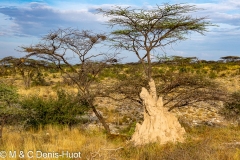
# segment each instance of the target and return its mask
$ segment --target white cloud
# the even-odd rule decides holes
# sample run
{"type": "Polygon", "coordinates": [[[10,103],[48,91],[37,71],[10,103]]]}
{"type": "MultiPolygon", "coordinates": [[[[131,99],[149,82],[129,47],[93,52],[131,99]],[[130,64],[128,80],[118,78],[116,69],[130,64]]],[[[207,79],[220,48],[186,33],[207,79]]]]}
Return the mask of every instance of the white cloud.
{"type": "MultiPolygon", "coordinates": [[[[5,45],[4,40],[10,36],[24,38],[18,42],[18,46],[25,42],[27,38],[33,36],[38,37],[49,32],[49,31],[60,27],[62,28],[71,27],[81,29],[87,29],[97,31],[107,31],[108,28],[104,25],[102,25],[108,18],[96,13],[95,9],[100,8],[106,9],[114,6],[114,4],[103,4],[99,5],[83,4],[78,1],[73,2],[69,1],[53,1],[54,5],[50,5],[46,3],[37,3],[37,2],[19,5],[12,3],[11,6],[5,4],[0,6],[0,46],[5,45]]],[[[167,50],[168,54],[188,56],[194,55],[195,56],[200,56],[203,60],[205,56],[209,59],[216,57],[224,56],[224,54],[230,54],[234,55],[239,54],[237,47],[239,48],[238,41],[240,34],[240,0],[218,0],[213,3],[195,3],[196,7],[205,9],[191,15],[199,17],[208,16],[211,22],[220,26],[218,27],[209,27],[209,32],[204,36],[197,34],[186,35],[191,39],[173,46],[174,50],[172,49],[167,50]]],[[[140,8],[144,7],[145,9],[155,7],[155,3],[138,3],[140,8]]],[[[9,42],[7,46],[17,46],[15,43],[13,44],[9,42]]],[[[7,54],[7,49],[4,53],[7,54]]],[[[14,52],[12,50],[8,52],[14,52]]],[[[122,5],[123,6],[129,6],[127,5],[122,5]]]]}
{"type": "MultiPolygon", "coordinates": [[[[202,13],[203,14],[209,15],[212,21],[220,23],[224,23],[226,20],[226,23],[230,23],[234,24],[239,25],[240,17],[240,2],[236,2],[235,0],[228,0],[226,1],[222,1],[218,3],[214,3],[198,4],[197,6],[202,8],[205,9],[202,13]],[[236,20],[237,22],[237,23],[235,22],[236,20]]],[[[201,12],[200,13],[201,15],[201,12]]]]}
{"type": "MultiPolygon", "coordinates": [[[[0,8],[0,13],[4,14],[9,17],[7,18],[11,18],[13,19],[11,23],[13,23],[19,26],[18,29],[20,29],[23,34],[36,35],[41,35],[46,33],[50,30],[59,28],[60,27],[76,27],[84,29],[93,29],[102,28],[96,26],[100,26],[99,21],[99,20],[103,21],[100,15],[95,15],[95,14],[88,11],[88,8],[84,9],[74,10],[71,9],[67,10],[59,10],[41,3],[30,3],[29,5],[22,7],[4,7],[0,8]]],[[[8,22],[3,20],[3,24],[7,24],[8,22]]]]}

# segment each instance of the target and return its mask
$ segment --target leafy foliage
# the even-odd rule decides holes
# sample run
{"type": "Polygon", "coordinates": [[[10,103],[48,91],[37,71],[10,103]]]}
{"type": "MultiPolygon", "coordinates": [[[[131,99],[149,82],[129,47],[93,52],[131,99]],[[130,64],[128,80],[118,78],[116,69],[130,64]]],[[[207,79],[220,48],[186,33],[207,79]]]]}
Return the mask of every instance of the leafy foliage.
{"type": "Polygon", "coordinates": [[[1,60],[0,61],[2,63],[2,67],[8,68],[7,69],[7,71],[13,73],[20,73],[21,76],[24,82],[25,88],[30,88],[31,86],[32,80],[34,80],[34,84],[37,85],[45,85],[47,84],[42,75],[42,73],[45,69],[50,68],[51,68],[51,64],[46,61],[42,60],[28,59],[20,58],[16,58],[9,56],[10,57],[6,57],[1,60]]]}
{"type": "Polygon", "coordinates": [[[89,108],[84,104],[75,96],[69,94],[63,90],[59,90],[57,93],[57,98],[55,99],[45,99],[35,96],[30,97],[25,99],[21,102],[22,107],[25,109],[29,116],[26,124],[28,128],[29,127],[33,127],[36,128],[40,126],[44,126],[50,124],[55,124],[72,126],[73,125],[80,122],[80,120],[76,118],[78,117],[76,116],[81,115],[85,113],[89,108]]]}
{"type": "Polygon", "coordinates": [[[16,89],[1,82],[0,83],[0,105],[3,106],[10,106],[15,102],[17,101],[18,97],[17,91],[16,89]]]}
{"type": "Polygon", "coordinates": [[[1,82],[0,83],[0,138],[2,138],[3,131],[3,127],[7,124],[9,125],[16,124],[20,125],[19,124],[24,121],[25,112],[24,111],[19,105],[18,102],[18,95],[16,89],[1,82]]]}
{"type": "Polygon", "coordinates": [[[49,85],[45,79],[44,80],[44,75],[40,72],[38,72],[34,78],[32,80],[32,85],[37,86],[45,86],[49,85]]]}
{"type": "Polygon", "coordinates": [[[136,54],[141,63],[143,64],[146,75],[150,80],[151,77],[151,54],[154,54],[154,50],[161,48],[161,49],[170,44],[186,39],[186,35],[192,32],[197,32],[203,34],[207,30],[206,27],[213,25],[209,22],[207,22],[205,17],[196,18],[191,16],[192,15],[188,13],[194,12],[198,10],[195,6],[178,4],[171,5],[170,4],[166,4],[150,9],[138,9],[129,7],[125,7],[117,6],[112,9],[103,10],[105,9],[99,9],[99,12],[106,16],[110,18],[108,22],[109,26],[117,28],[112,32],[110,39],[114,48],[127,50],[136,54]],[[148,62],[145,65],[145,59],[148,62]]]}
{"type": "Polygon", "coordinates": [[[239,125],[240,123],[240,91],[238,91],[233,93],[232,93],[229,100],[225,103],[224,107],[225,107],[222,113],[224,114],[226,118],[230,119],[234,119],[238,121],[239,125]]]}

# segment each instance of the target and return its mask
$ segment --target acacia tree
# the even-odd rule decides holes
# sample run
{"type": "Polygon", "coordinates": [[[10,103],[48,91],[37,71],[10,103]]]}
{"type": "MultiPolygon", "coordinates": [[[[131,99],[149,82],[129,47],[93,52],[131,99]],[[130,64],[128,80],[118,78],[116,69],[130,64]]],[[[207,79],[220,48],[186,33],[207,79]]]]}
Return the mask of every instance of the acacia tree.
{"type": "Polygon", "coordinates": [[[165,4],[162,6],[157,6],[152,9],[139,9],[128,7],[124,7],[116,6],[115,8],[106,10],[102,9],[99,9],[99,12],[106,16],[110,18],[107,22],[109,26],[114,27],[118,27],[110,34],[112,35],[110,39],[113,44],[113,47],[120,49],[124,49],[135,53],[138,58],[144,66],[146,74],[149,80],[151,77],[151,56],[157,48],[163,49],[165,46],[170,45],[178,41],[184,40],[187,38],[184,36],[192,32],[197,32],[202,34],[206,31],[206,27],[212,25],[210,22],[205,21],[207,17],[193,18],[190,14],[198,10],[200,10],[194,6],[190,5],[173,4],[175,5],[165,4]]]}
{"type": "Polygon", "coordinates": [[[94,84],[97,84],[94,86],[99,86],[96,80],[97,76],[105,66],[109,63],[109,59],[113,59],[113,56],[108,55],[100,53],[94,54],[89,53],[90,50],[98,44],[105,40],[106,36],[103,34],[96,34],[89,31],[80,31],[76,29],[66,28],[68,29],[59,29],[51,32],[42,38],[42,42],[33,46],[22,47],[23,51],[28,53],[26,58],[34,56],[38,57],[38,58],[50,61],[64,73],[63,76],[68,78],[76,85],[78,89],[79,99],[83,105],[90,107],[104,127],[107,133],[111,133],[109,127],[100,113],[96,108],[94,104],[94,99],[99,93],[93,87],[94,84]],[[71,72],[67,71],[63,64],[70,68],[71,72]],[[74,66],[74,59],[76,63],[80,63],[74,66]]]}
{"type": "Polygon", "coordinates": [[[224,56],[226,57],[222,57],[220,58],[226,62],[236,62],[240,60],[240,57],[238,56],[224,56]]]}
{"type": "Polygon", "coordinates": [[[8,56],[3,58],[0,61],[0,66],[1,70],[0,71],[0,75],[15,75],[17,71],[16,72],[15,64],[18,63],[19,65],[20,61],[19,59],[17,60],[15,60],[17,59],[11,56],[8,56]]]}
{"type": "Polygon", "coordinates": [[[31,87],[31,83],[33,79],[37,79],[37,77],[39,81],[40,77],[42,81],[44,81],[42,77],[40,76],[43,69],[46,69],[51,67],[51,64],[46,61],[42,60],[29,59],[17,58],[9,56],[10,57],[6,57],[1,60],[0,61],[3,65],[4,66],[8,66],[8,69],[12,71],[11,72],[15,74],[18,72],[21,76],[22,78],[26,89],[31,87]]]}
{"type": "Polygon", "coordinates": [[[135,132],[132,137],[132,140],[135,145],[139,145],[158,141],[163,144],[169,141],[183,141],[184,139],[185,130],[180,125],[176,117],[168,112],[163,106],[162,97],[157,97],[157,93],[155,84],[152,78],[152,69],[151,54],[154,54],[155,49],[164,49],[165,46],[169,45],[187,38],[184,36],[192,32],[196,32],[203,34],[207,26],[211,25],[211,23],[206,21],[206,17],[194,18],[189,14],[198,10],[195,6],[176,4],[172,5],[168,4],[164,4],[163,6],[157,6],[152,9],[139,9],[128,7],[123,7],[117,6],[112,9],[99,9],[99,12],[108,17],[109,17],[108,24],[115,29],[111,33],[110,39],[114,48],[126,50],[135,53],[142,64],[144,68],[145,74],[149,82],[150,90],[143,88],[140,94],[144,108],[144,120],[142,124],[137,124],[136,127],[135,132]]]}

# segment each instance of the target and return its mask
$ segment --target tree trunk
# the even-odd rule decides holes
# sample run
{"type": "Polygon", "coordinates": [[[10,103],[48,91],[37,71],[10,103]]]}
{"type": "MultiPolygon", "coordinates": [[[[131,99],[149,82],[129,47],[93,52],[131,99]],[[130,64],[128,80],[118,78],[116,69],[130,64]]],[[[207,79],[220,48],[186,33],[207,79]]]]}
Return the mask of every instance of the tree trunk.
{"type": "Polygon", "coordinates": [[[99,120],[102,124],[104,128],[108,135],[109,134],[110,135],[111,134],[110,129],[105,120],[102,116],[96,109],[94,105],[92,105],[91,109],[92,107],[93,111],[99,120]]]}
{"type": "Polygon", "coordinates": [[[4,117],[0,122],[0,141],[2,140],[3,134],[3,130],[4,126],[5,122],[4,124],[4,117]]]}
{"type": "Polygon", "coordinates": [[[0,129],[0,139],[2,139],[3,133],[3,126],[1,124],[0,129]]]}
{"type": "Polygon", "coordinates": [[[147,51],[147,63],[148,61],[147,74],[148,80],[150,80],[152,76],[152,72],[151,61],[151,56],[150,51],[147,51]]]}
{"type": "Polygon", "coordinates": [[[138,123],[136,126],[135,132],[132,137],[131,141],[136,145],[142,145],[144,144],[157,142],[161,144],[164,144],[168,142],[183,142],[184,140],[184,136],[185,132],[184,127],[183,129],[178,121],[178,120],[174,115],[167,111],[167,109],[163,107],[163,104],[162,97],[157,97],[156,93],[156,89],[154,81],[151,78],[149,82],[150,88],[150,93],[148,92],[146,88],[142,88],[142,92],[141,90],[140,96],[143,101],[144,107],[145,107],[144,112],[144,120],[142,124],[142,125],[138,123]]]}

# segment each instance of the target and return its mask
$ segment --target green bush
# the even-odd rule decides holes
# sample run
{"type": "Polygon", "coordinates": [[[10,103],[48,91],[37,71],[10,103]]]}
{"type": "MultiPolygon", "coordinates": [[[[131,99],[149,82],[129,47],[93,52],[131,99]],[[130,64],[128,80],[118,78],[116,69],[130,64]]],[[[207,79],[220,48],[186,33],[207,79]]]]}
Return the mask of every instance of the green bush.
{"type": "Polygon", "coordinates": [[[206,69],[197,69],[196,72],[196,74],[200,75],[204,75],[208,74],[208,70],[206,69]]]}
{"type": "Polygon", "coordinates": [[[80,102],[77,97],[67,93],[67,92],[63,90],[59,90],[58,92],[57,90],[57,98],[55,99],[44,99],[37,96],[33,96],[22,100],[21,104],[23,108],[27,110],[29,116],[26,125],[27,129],[29,127],[37,128],[40,126],[44,126],[49,124],[66,125],[71,126],[80,122],[80,121],[81,120],[76,117],[83,114],[87,111],[88,107],[80,102]]]}
{"type": "Polygon", "coordinates": [[[186,67],[180,67],[179,69],[179,73],[187,73],[188,71],[186,67]]]}
{"type": "Polygon", "coordinates": [[[18,101],[19,96],[18,95],[16,89],[12,87],[0,82],[0,138],[2,138],[3,132],[3,127],[6,125],[14,125],[18,124],[18,125],[24,122],[25,113],[23,109],[19,106],[18,101]]]}
{"type": "Polygon", "coordinates": [[[44,75],[40,72],[38,72],[36,76],[36,78],[35,76],[33,80],[32,81],[32,85],[35,86],[45,86],[49,85],[44,78],[44,75]]]}
{"type": "Polygon", "coordinates": [[[217,78],[217,74],[213,71],[210,71],[209,76],[209,78],[213,79],[217,78]]]}
{"type": "Polygon", "coordinates": [[[216,64],[212,64],[210,67],[212,71],[214,71],[218,72],[223,71],[228,69],[226,65],[219,63],[214,63],[216,64]]]}
{"type": "Polygon", "coordinates": [[[18,98],[17,90],[13,87],[12,87],[0,82],[0,106],[4,106],[2,105],[6,106],[4,105],[10,106],[11,104],[16,102],[18,98]]]}
{"type": "Polygon", "coordinates": [[[59,71],[59,70],[52,68],[48,70],[50,71],[48,72],[53,73],[58,73],[59,71]]]}
{"type": "Polygon", "coordinates": [[[192,67],[195,69],[203,69],[205,65],[204,63],[198,62],[200,63],[196,63],[192,64],[192,67]]]}
{"type": "Polygon", "coordinates": [[[118,79],[120,75],[121,76],[123,75],[119,73],[123,70],[122,66],[116,65],[114,66],[113,66],[103,69],[99,75],[100,80],[101,79],[108,78],[113,78],[118,79]]]}
{"type": "Polygon", "coordinates": [[[235,92],[231,94],[230,99],[229,101],[225,103],[224,108],[222,113],[224,114],[226,118],[231,119],[233,119],[238,121],[238,124],[240,124],[240,91],[236,91],[238,92],[235,92]]]}
{"type": "Polygon", "coordinates": [[[56,78],[58,77],[54,74],[53,73],[52,78],[56,78]]]}

